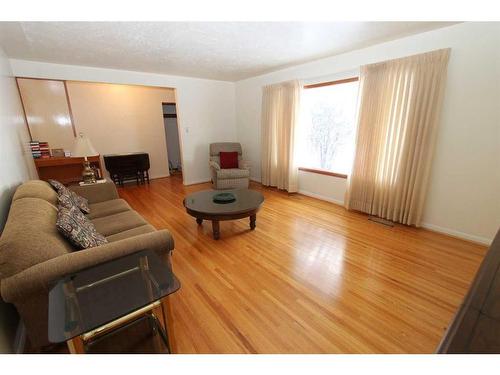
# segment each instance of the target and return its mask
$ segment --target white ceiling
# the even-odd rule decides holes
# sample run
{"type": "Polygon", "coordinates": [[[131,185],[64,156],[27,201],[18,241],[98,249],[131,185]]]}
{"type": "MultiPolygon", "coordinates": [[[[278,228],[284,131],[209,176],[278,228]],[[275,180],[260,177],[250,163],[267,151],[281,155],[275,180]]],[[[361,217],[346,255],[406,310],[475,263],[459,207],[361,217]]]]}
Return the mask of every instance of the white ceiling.
{"type": "Polygon", "coordinates": [[[8,57],[47,62],[130,70],[224,80],[235,81],[293,65],[337,54],[433,29],[452,25],[444,22],[238,22],[0,22],[0,44],[8,57]]]}

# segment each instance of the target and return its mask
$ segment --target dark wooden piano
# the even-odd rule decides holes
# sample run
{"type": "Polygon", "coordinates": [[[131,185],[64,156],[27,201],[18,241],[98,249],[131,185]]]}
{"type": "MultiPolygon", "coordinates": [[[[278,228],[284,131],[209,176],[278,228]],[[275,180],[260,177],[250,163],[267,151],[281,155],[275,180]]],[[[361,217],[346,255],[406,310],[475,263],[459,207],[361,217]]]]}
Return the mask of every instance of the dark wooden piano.
{"type": "Polygon", "coordinates": [[[123,186],[125,181],[135,180],[138,185],[147,182],[149,185],[149,174],[150,162],[148,153],[140,152],[133,153],[115,154],[104,155],[103,157],[105,166],[115,184],[123,186]]]}

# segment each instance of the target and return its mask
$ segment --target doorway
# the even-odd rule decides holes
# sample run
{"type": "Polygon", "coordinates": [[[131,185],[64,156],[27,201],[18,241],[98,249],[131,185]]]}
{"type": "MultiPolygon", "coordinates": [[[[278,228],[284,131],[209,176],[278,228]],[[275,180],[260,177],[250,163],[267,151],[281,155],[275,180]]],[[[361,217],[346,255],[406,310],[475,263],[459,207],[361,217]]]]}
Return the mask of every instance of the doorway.
{"type": "Polygon", "coordinates": [[[182,168],[181,155],[178,124],[177,120],[176,103],[162,103],[164,124],[168,158],[167,163],[168,161],[169,171],[170,175],[178,176],[182,176],[182,168]]]}

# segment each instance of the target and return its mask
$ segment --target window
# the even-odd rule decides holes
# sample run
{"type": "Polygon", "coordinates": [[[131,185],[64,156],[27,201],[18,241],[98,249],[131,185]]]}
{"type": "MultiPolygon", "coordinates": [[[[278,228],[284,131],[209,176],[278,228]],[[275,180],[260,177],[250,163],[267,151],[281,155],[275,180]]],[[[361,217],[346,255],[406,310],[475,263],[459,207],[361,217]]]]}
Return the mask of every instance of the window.
{"type": "Polygon", "coordinates": [[[301,100],[301,117],[297,140],[297,152],[298,164],[302,169],[320,173],[339,175],[343,177],[349,174],[354,153],[355,122],[356,116],[358,89],[358,77],[332,82],[305,86],[301,100]]]}

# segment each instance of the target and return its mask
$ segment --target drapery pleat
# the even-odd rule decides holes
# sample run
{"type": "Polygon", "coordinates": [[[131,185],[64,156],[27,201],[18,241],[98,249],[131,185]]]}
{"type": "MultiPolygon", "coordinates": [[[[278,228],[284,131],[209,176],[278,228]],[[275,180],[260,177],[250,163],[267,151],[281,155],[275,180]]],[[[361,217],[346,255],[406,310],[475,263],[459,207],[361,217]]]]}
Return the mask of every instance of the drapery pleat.
{"type": "Polygon", "coordinates": [[[356,149],[352,171],[349,177],[346,198],[346,208],[360,211],[403,224],[419,226],[423,209],[444,92],[450,49],[443,49],[427,53],[365,66],[361,67],[358,124],[356,140],[356,149]]]}
{"type": "Polygon", "coordinates": [[[261,140],[262,153],[261,162],[261,174],[262,184],[266,186],[272,186],[292,192],[298,192],[298,169],[295,163],[295,152],[294,147],[297,122],[299,121],[299,115],[300,95],[301,87],[298,81],[292,81],[266,86],[263,89],[262,103],[261,140]]]}

